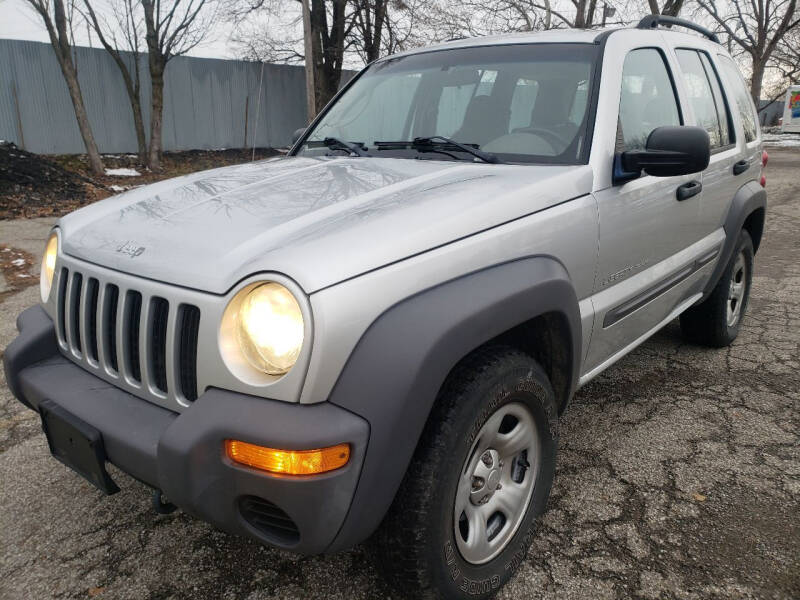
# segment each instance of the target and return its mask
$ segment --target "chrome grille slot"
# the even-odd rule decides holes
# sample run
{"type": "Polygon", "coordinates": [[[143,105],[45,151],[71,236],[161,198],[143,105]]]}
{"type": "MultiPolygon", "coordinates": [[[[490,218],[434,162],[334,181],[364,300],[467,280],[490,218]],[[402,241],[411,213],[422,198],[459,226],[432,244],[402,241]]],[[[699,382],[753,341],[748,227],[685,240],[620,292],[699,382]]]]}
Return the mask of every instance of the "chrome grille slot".
{"type": "Polygon", "coordinates": [[[200,317],[200,312],[197,307],[189,305],[180,305],[180,329],[178,370],[180,374],[180,380],[181,392],[186,400],[193,401],[197,399],[197,377],[196,368],[197,358],[197,346],[200,317]]]}
{"type": "Polygon", "coordinates": [[[126,295],[124,306],[124,315],[122,323],[123,336],[121,336],[124,344],[123,354],[125,362],[125,368],[128,375],[133,381],[137,383],[141,382],[140,344],[139,338],[142,303],[142,297],[140,293],[135,291],[128,291],[126,295]]]}
{"type": "Polygon", "coordinates": [[[72,272],[71,276],[68,283],[67,296],[65,309],[66,315],[66,336],[68,344],[72,350],[76,355],[80,355],[82,351],[80,324],[80,305],[83,279],[80,273],[72,272]]]}
{"type": "Polygon", "coordinates": [[[57,308],[57,335],[59,340],[62,345],[66,345],[66,304],[67,286],[69,274],[69,270],[63,267],[60,273],[58,285],[57,308]]]}
{"type": "Polygon", "coordinates": [[[179,409],[198,397],[197,351],[200,326],[200,309],[195,305],[179,301],[186,293],[177,292],[178,300],[170,300],[173,287],[144,280],[139,280],[67,257],[58,257],[61,264],[55,284],[57,293],[54,305],[57,338],[63,354],[96,375],[133,394],[168,408],[179,409]]]}
{"type": "Polygon", "coordinates": [[[87,282],[85,294],[85,304],[82,311],[85,332],[84,336],[87,346],[87,354],[90,360],[96,363],[98,362],[98,333],[97,329],[99,284],[98,280],[94,278],[89,278],[87,282]]]}
{"type": "Polygon", "coordinates": [[[101,336],[101,346],[104,352],[106,366],[115,374],[119,371],[118,363],[116,338],[119,289],[116,285],[110,284],[105,288],[104,300],[101,304],[102,315],[101,316],[102,329],[101,336]]]}
{"type": "Polygon", "coordinates": [[[168,392],[166,357],[167,325],[169,310],[169,303],[164,298],[154,297],[151,300],[150,312],[150,332],[151,382],[154,387],[163,393],[168,392]]]}

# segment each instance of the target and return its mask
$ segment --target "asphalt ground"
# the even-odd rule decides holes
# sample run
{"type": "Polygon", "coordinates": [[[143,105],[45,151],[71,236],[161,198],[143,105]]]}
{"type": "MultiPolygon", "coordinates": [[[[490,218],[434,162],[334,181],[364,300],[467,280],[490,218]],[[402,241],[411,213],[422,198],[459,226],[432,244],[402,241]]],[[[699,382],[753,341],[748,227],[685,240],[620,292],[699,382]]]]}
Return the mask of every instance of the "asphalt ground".
{"type": "MultiPolygon", "coordinates": [[[[556,484],[528,556],[514,580],[498,596],[503,599],[536,598],[800,598],[800,197],[800,151],[773,149],[768,170],[769,212],[764,240],[758,254],[749,309],[740,336],[729,349],[711,350],[685,344],[674,322],[580,391],[563,418],[556,484]]],[[[160,517],[151,509],[148,488],[112,468],[123,491],[107,498],[49,456],[37,416],[12,398],[0,372],[0,598],[242,599],[365,599],[389,597],[363,547],[337,555],[301,558],[223,533],[180,512],[160,517]]],[[[0,221],[0,241],[18,258],[28,256],[30,276],[39,277],[37,261],[52,219],[0,221]]],[[[14,339],[16,314],[38,301],[38,286],[24,287],[24,278],[7,270],[8,280],[0,280],[0,349],[14,339]]]]}

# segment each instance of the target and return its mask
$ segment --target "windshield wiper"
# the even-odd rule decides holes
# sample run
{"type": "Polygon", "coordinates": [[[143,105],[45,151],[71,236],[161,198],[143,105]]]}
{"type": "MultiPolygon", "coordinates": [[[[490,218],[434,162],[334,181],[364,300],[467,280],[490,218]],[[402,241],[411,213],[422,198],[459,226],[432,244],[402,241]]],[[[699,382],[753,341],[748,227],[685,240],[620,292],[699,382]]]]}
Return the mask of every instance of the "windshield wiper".
{"type": "Polygon", "coordinates": [[[359,143],[347,142],[334,137],[325,137],[321,144],[332,149],[345,149],[360,157],[366,157],[370,156],[362,147],[359,143]]]}
{"type": "Polygon", "coordinates": [[[461,143],[444,136],[436,135],[435,136],[417,137],[410,141],[376,141],[375,145],[379,150],[384,149],[409,147],[416,148],[424,148],[428,147],[441,149],[445,148],[461,150],[487,163],[496,164],[503,162],[497,156],[491,153],[483,151],[473,145],[461,143]]]}

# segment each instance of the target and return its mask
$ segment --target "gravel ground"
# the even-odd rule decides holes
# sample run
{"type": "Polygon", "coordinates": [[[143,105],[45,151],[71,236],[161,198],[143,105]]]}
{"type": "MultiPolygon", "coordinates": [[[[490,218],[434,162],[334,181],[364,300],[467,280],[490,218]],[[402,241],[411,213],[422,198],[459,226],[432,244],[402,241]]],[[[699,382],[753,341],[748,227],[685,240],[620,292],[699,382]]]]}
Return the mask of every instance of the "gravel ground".
{"type": "MultiPolygon", "coordinates": [[[[675,322],[578,393],[564,417],[556,485],[527,560],[500,598],[799,598],[800,594],[800,204],[800,152],[774,149],[768,170],[770,207],[764,242],[758,255],[749,312],[734,346],[716,351],[685,345],[675,322]]],[[[151,510],[147,488],[114,470],[123,492],[107,499],[50,457],[36,415],[13,400],[0,373],[0,599],[37,598],[359,599],[388,597],[363,548],[333,556],[300,558],[223,533],[180,512],[159,517],[151,510]]],[[[16,314],[37,301],[37,285],[21,289],[0,280],[0,349],[12,341],[16,314]]],[[[0,221],[0,241],[39,257],[51,220],[0,221]]]]}

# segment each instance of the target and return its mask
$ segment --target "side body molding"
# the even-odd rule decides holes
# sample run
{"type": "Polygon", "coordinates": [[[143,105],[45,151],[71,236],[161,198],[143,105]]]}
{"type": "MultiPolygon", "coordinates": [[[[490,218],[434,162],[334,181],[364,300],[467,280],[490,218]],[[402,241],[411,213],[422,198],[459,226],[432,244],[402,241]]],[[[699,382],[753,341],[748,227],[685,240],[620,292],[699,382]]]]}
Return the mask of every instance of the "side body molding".
{"type": "Polygon", "coordinates": [[[428,289],[402,301],[386,311],[369,327],[356,346],[332,391],[330,401],[366,419],[371,427],[368,447],[360,479],[347,517],[329,552],[342,549],[364,540],[376,529],[387,511],[403,478],[438,392],[449,371],[469,352],[514,327],[542,314],[554,312],[564,316],[571,334],[569,355],[571,374],[567,399],[575,389],[580,365],[581,324],[577,298],[567,271],[561,263],[549,256],[534,256],[490,267],[428,289]]]}
{"type": "Polygon", "coordinates": [[[726,235],[726,239],[722,248],[721,255],[709,280],[704,291],[704,299],[712,292],[731,258],[739,233],[748,217],[755,211],[759,209],[766,209],[767,202],[766,197],[766,191],[755,181],[749,181],[740,188],[735,195],[729,209],[723,225],[726,235]]]}

